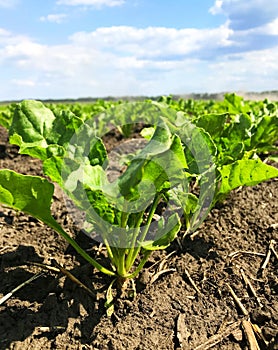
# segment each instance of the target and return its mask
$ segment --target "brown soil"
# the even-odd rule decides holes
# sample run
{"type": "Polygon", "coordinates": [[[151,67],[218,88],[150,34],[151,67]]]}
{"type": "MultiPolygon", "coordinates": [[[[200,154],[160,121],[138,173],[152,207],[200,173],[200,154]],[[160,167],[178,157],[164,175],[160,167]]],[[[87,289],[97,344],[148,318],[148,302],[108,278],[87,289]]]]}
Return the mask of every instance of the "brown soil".
{"type": "MultiPolygon", "coordinates": [[[[96,292],[94,298],[60,273],[45,271],[43,275],[17,292],[0,307],[0,349],[113,349],[117,350],[126,349],[134,350],[211,349],[250,349],[244,330],[242,320],[247,318],[261,330],[265,341],[259,341],[260,349],[278,349],[278,297],[277,257],[273,248],[267,267],[262,269],[271,240],[278,241],[277,228],[278,217],[277,210],[278,202],[277,179],[249,188],[243,188],[233,193],[224,203],[213,209],[206,221],[192,237],[186,237],[181,247],[176,240],[169,249],[154,254],[137,284],[138,292],[135,300],[118,299],[115,314],[109,319],[104,311],[105,291],[111,280],[91,267],[57,234],[33,218],[6,208],[0,208],[0,298],[42,269],[28,264],[29,261],[49,264],[52,258],[69,270],[85,284],[96,292]],[[228,285],[232,288],[249,314],[244,316],[231,294],[228,285]],[[243,281],[242,270],[256,291],[257,299],[243,281]],[[160,275],[155,273],[165,269],[169,271],[160,275]]],[[[41,175],[40,162],[18,154],[17,148],[8,144],[6,131],[0,127],[0,168],[8,168],[24,173],[41,175]]],[[[98,245],[77,230],[58,190],[51,210],[54,216],[78,241],[80,245],[98,259],[104,259],[104,253],[98,245]]]]}

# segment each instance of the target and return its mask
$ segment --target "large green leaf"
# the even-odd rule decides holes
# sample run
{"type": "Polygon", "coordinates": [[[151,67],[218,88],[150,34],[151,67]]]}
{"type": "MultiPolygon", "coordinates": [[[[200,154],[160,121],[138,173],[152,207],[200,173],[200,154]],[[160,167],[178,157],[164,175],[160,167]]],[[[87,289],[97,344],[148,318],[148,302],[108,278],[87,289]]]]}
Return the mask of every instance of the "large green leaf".
{"type": "Polygon", "coordinates": [[[180,139],[177,135],[173,135],[171,144],[170,149],[152,158],[152,160],[145,165],[142,180],[143,181],[147,181],[155,185],[156,192],[160,192],[166,189],[172,188],[178,184],[185,185],[186,175],[183,169],[187,168],[187,163],[185,158],[183,149],[182,144],[180,139]]]}
{"type": "Polygon", "coordinates": [[[40,220],[53,229],[67,240],[79,254],[91,264],[100,270],[107,274],[114,276],[115,273],[105,268],[92,258],[69,236],[52,216],[50,210],[52,198],[54,190],[54,186],[45,179],[37,176],[23,175],[10,170],[5,169],[0,171],[0,203],[8,206],[14,209],[22,211],[40,220]]]}
{"type": "Polygon", "coordinates": [[[226,114],[203,114],[197,119],[196,124],[198,127],[202,128],[207,132],[208,132],[213,139],[220,137],[224,129],[225,123],[227,119],[228,115],[226,114]]]}
{"type": "Polygon", "coordinates": [[[82,124],[82,120],[69,111],[60,113],[59,115],[55,117],[51,110],[46,107],[39,101],[27,100],[18,104],[15,110],[11,126],[9,131],[10,135],[10,143],[18,145],[20,148],[20,153],[44,160],[51,156],[62,156],[64,153],[64,147],[66,147],[70,141],[76,130],[82,124]]]}
{"type": "Polygon", "coordinates": [[[179,129],[178,133],[184,145],[185,158],[186,158],[188,165],[188,170],[190,174],[201,174],[208,171],[209,168],[213,165],[215,161],[215,157],[217,153],[217,149],[215,144],[212,138],[209,133],[191,123],[187,121],[179,129]]]}
{"type": "Polygon", "coordinates": [[[178,136],[171,133],[167,125],[163,123],[157,127],[150,141],[136,156],[131,162],[124,174],[119,179],[119,186],[121,194],[126,198],[130,200],[137,199],[140,195],[138,186],[141,182],[141,192],[144,192],[145,197],[148,197],[150,194],[155,195],[154,191],[159,192],[164,188],[173,186],[177,183],[183,182],[184,176],[183,169],[187,167],[186,159],[185,158],[181,141],[178,136]]]}
{"type": "Polygon", "coordinates": [[[221,185],[218,194],[221,195],[226,195],[232,190],[238,187],[243,186],[253,186],[259,183],[278,176],[278,169],[264,163],[259,159],[246,159],[242,160],[238,160],[231,164],[225,165],[221,168],[219,170],[221,174],[221,185]]]}
{"type": "Polygon", "coordinates": [[[10,142],[19,146],[21,153],[30,155],[44,160],[47,156],[47,152],[46,149],[48,145],[47,139],[51,133],[52,125],[55,119],[54,114],[39,101],[24,101],[16,106],[10,130],[10,142]]]}
{"type": "Polygon", "coordinates": [[[23,211],[43,221],[52,221],[53,219],[50,212],[51,201],[53,196],[54,186],[46,179],[36,176],[32,176],[19,174],[13,171],[4,169],[5,170],[0,170],[0,202],[9,206],[15,209],[23,211]]]}

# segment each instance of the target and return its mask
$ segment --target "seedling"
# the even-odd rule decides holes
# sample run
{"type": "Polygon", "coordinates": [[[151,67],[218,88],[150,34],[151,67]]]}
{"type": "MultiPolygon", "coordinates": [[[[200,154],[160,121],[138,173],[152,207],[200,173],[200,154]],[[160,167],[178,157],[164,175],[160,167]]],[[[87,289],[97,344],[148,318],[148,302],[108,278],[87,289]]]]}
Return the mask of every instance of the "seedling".
{"type": "MultiPolygon", "coordinates": [[[[83,258],[100,271],[114,278],[108,290],[110,296],[113,283],[117,279],[118,285],[124,286],[126,280],[134,279],[141,271],[153,250],[166,249],[175,238],[184,223],[187,232],[192,232],[200,225],[216,202],[223,199],[235,188],[245,185],[254,185],[262,181],[278,176],[278,170],[260,160],[257,154],[258,148],[266,151],[274,146],[270,144],[277,133],[277,117],[263,116],[256,120],[245,114],[232,117],[228,114],[209,114],[189,119],[185,113],[167,109],[164,104],[153,103],[160,113],[153,128],[142,133],[150,140],[141,151],[128,157],[127,169],[114,182],[109,182],[105,171],[108,163],[108,156],[95,119],[77,116],[69,111],[62,111],[55,114],[38,101],[24,101],[15,108],[10,128],[10,142],[19,146],[20,152],[42,160],[44,173],[49,179],[37,176],[23,175],[7,169],[0,170],[0,203],[29,214],[42,221],[64,237],[83,258]],[[56,182],[79,209],[85,212],[84,228],[91,237],[105,244],[110,262],[110,268],[106,268],[82,249],[51,215],[51,205],[54,189],[53,182],[56,182]],[[189,191],[194,180],[198,193],[189,191]],[[265,125],[269,127],[270,135],[263,132],[265,125]]],[[[130,124],[130,114],[120,122],[130,124]]],[[[145,119],[146,124],[154,123],[154,117],[145,119]]],[[[118,128],[130,134],[130,128],[118,128]]],[[[147,110],[153,104],[149,100],[147,110]]],[[[117,121],[111,119],[112,124],[116,125],[117,121]]],[[[98,118],[103,122],[106,118],[98,118]]]]}

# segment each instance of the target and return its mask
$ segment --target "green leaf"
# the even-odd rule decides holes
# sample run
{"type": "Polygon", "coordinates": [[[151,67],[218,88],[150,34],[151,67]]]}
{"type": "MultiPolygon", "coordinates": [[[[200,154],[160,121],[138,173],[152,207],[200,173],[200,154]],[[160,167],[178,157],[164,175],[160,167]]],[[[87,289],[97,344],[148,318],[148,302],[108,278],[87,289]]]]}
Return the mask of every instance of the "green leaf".
{"type": "Polygon", "coordinates": [[[145,166],[157,155],[163,153],[170,148],[171,144],[172,135],[168,127],[165,124],[165,127],[157,127],[150,142],[143,148],[131,162],[124,174],[120,176],[119,181],[119,187],[122,195],[127,199],[138,198],[138,193],[135,189],[138,185],[141,182],[145,166]]]}
{"type": "Polygon", "coordinates": [[[87,254],[63,229],[52,216],[50,210],[52,198],[54,190],[54,185],[49,182],[45,179],[37,176],[23,175],[10,170],[5,169],[0,171],[0,203],[8,206],[14,209],[22,211],[40,220],[52,228],[63,237],[67,240],[80,255],[96,268],[105,273],[115,277],[115,273],[105,268],[87,254]]]}
{"type": "Polygon", "coordinates": [[[53,221],[50,211],[51,202],[54,189],[54,185],[49,182],[45,179],[37,176],[32,176],[19,174],[13,171],[4,169],[5,170],[0,170],[0,202],[9,206],[12,208],[23,211],[45,222],[53,221]]]}
{"type": "Polygon", "coordinates": [[[271,148],[278,139],[278,116],[269,116],[265,115],[258,121],[257,125],[253,126],[251,130],[251,147],[252,149],[256,148],[258,152],[262,152],[271,148]]]}
{"type": "MultiPolygon", "coordinates": [[[[58,184],[62,189],[63,185],[62,172],[63,165],[64,167],[64,162],[63,158],[54,156],[47,159],[43,162],[43,171],[46,176],[49,176],[50,179],[58,184]]],[[[79,166],[73,161],[70,167],[69,168],[68,172],[73,171],[79,166]]]]}
{"type": "Polygon", "coordinates": [[[65,147],[69,142],[74,134],[83,124],[83,123],[82,119],[78,117],[73,113],[70,111],[62,110],[56,117],[53,123],[50,136],[48,134],[47,140],[49,144],[58,144],[65,147]]]}
{"type": "Polygon", "coordinates": [[[31,100],[27,100],[18,104],[15,110],[11,126],[9,131],[10,137],[10,143],[18,145],[20,148],[20,154],[27,154],[33,157],[44,160],[51,156],[64,155],[64,147],[66,147],[77,129],[82,124],[82,120],[69,111],[63,112],[58,116],[55,117],[51,110],[44,106],[44,104],[38,101],[31,100]]]}
{"type": "Polygon", "coordinates": [[[185,158],[181,141],[177,135],[173,135],[165,124],[162,126],[157,127],[153,136],[149,143],[145,147],[131,162],[125,173],[119,178],[119,187],[122,195],[129,200],[139,199],[137,198],[141,196],[139,192],[143,193],[145,198],[152,200],[153,196],[164,189],[172,187],[184,180],[184,174],[183,169],[187,167],[186,159],[185,158]],[[139,184],[141,184],[141,189],[139,188],[139,184]]]}
{"type": "Polygon", "coordinates": [[[10,126],[12,121],[12,117],[14,106],[14,104],[10,104],[12,105],[6,105],[8,106],[3,105],[2,107],[0,104],[0,125],[1,125],[7,129],[9,129],[10,126]]]}
{"type": "Polygon", "coordinates": [[[11,127],[11,133],[13,134],[15,131],[20,130],[24,142],[32,142],[41,141],[43,145],[50,134],[55,117],[49,109],[44,106],[44,104],[38,101],[26,100],[17,105],[17,108],[15,109],[13,121],[11,127]]]}
{"type": "Polygon", "coordinates": [[[190,122],[186,122],[180,129],[178,133],[184,145],[184,149],[185,157],[187,161],[188,165],[188,170],[190,174],[201,174],[205,172],[214,164],[217,151],[216,146],[209,133],[205,131],[201,128],[197,127],[190,122]]]}
{"type": "MultiPolygon", "coordinates": [[[[89,221],[92,222],[97,223],[100,219],[100,218],[107,222],[113,225],[118,218],[116,209],[112,204],[114,203],[111,201],[109,201],[109,197],[101,191],[94,190],[94,191],[88,189],[86,192],[87,197],[91,205],[91,209],[90,207],[86,212],[87,216],[86,216],[89,221]]],[[[118,224],[118,222],[115,223],[118,224]]]]}
{"type": "Polygon", "coordinates": [[[278,176],[278,169],[264,163],[259,159],[254,160],[248,159],[246,160],[239,160],[231,164],[225,165],[221,168],[219,170],[221,174],[221,178],[222,182],[218,194],[228,194],[232,190],[238,187],[243,186],[253,186],[259,183],[278,176]]]}
{"type": "Polygon", "coordinates": [[[181,141],[177,135],[173,135],[172,143],[169,150],[158,156],[154,158],[154,160],[150,162],[146,165],[142,179],[144,180],[146,179],[155,184],[156,192],[160,192],[166,189],[172,188],[179,184],[185,184],[186,179],[186,175],[183,169],[187,168],[187,164],[184,153],[181,141]]]}
{"type": "Polygon", "coordinates": [[[249,104],[245,101],[244,101],[243,97],[239,96],[234,93],[230,93],[232,94],[225,94],[224,105],[227,107],[228,111],[229,112],[233,114],[242,113],[247,113],[250,109],[250,108],[249,104]]]}
{"type": "Polygon", "coordinates": [[[9,131],[10,133],[10,142],[19,146],[20,148],[20,153],[27,154],[42,159],[46,158],[46,149],[48,145],[47,140],[48,137],[51,133],[52,125],[55,117],[51,111],[38,101],[24,101],[17,105],[15,110],[12,123],[9,131]]]}
{"type": "Polygon", "coordinates": [[[186,193],[183,191],[177,188],[176,188],[169,191],[170,197],[171,200],[175,203],[177,207],[183,208],[184,213],[189,216],[193,214],[197,209],[198,205],[198,197],[195,195],[191,193],[186,193]]]}
{"type": "Polygon", "coordinates": [[[197,119],[196,124],[198,127],[202,128],[207,132],[208,132],[213,139],[220,137],[224,129],[225,124],[228,116],[227,114],[206,114],[202,115],[197,119]]]}
{"type": "Polygon", "coordinates": [[[90,163],[92,166],[99,165],[103,165],[104,163],[107,159],[107,152],[104,144],[102,140],[101,139],[96,137],[93,144],[90,149],[88,156],[90,163]]]}
{"type": "Polygon", "coordinates": [[[93,125],[93,120],[89,120],[84,124],[78,128],[72,136],[69,143],[65,148],[65,158],[73,159],[81,164],[89,163],[93,166],[98,164],[103,165],[107,158],[107,152],[102,140],[96,136],[96,132],[93,125]]]}
{"type": "Polygon", "coordinates": [[[249,115],[245,114],[241,114],[239,115],[233,116],[231,121],[224,133],[223,136],[228,144],[227,149],[231,145],[244,141],[246,139],[250,139],[251,133],[250,135],[250,130],[252,123],[251,118],[249,115]]]}

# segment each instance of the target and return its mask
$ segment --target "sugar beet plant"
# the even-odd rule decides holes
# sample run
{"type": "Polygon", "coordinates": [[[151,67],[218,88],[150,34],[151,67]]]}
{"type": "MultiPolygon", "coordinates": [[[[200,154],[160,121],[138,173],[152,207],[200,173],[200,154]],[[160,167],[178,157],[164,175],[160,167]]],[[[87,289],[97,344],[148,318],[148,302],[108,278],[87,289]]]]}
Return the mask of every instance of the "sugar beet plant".
{"type": "Polygon", "coordinates": [[[125,280],[136,277],[143,267],[153,250],[164,249],[175,239],[183,224],[188,233],[194,231],[202,222],[211,208],[234,188],[245,185],[254,185],[278,175],[277,169],[261,161],[258,155],[261,151],[266,153],[272,150],[277,139],[277,109],[272,111],[272,115],[261,115],[256,118],[246,111],[239,111],[234,114],[227,112],[223,113],[205,114],[189,118],[185,112],[169,108],[163,103],[154,102],[120,105],[117,118],[117,110],[99,116],[98,120],[105,124],[107,120],[121,129],[130,132],[130,128],[123,127],[138,122],[153,126],[142,131],[148,141],[142,149],[134,152],[126,158],[125,171],[113,182],[109,182],[106,170],[109,164],[109,159],[96,118],[78,116],[67,109],[54,113],[39,101],[23,101],[16,106],[9,129],[11,143],[19,146],[19,152],[42,160],[45,177],[23,175],[7,169],[0,170],[0,203],[29,214],[42,221],[64,237],[83,258],[100,271],[119,280],[121,286],[125,280]],[[51,211],[54,188],[53,183],[57,183],[78,208],[85,213],[84,228],[89,236],[105,244],[111,267],[106,268],[84,251],[53,217],[51,211]]]}

